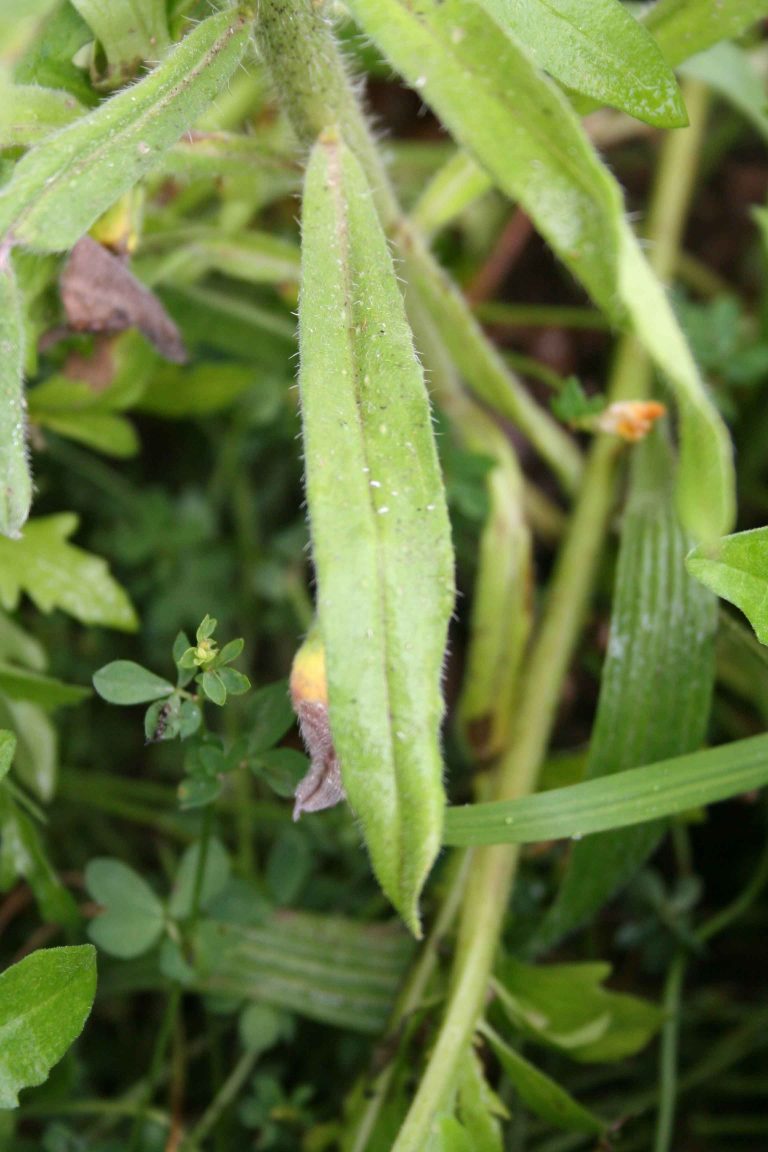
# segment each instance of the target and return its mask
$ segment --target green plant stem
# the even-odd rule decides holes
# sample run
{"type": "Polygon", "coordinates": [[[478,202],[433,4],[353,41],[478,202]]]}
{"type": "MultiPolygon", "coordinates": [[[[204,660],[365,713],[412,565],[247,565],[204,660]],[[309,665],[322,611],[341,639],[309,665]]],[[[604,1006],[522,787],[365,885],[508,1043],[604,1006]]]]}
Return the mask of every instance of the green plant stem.
{"type": "Polygon", "coordinates": [[[189,933],[193,931],[200,914],[202,892],[209,848],[213,827],[213,806],[209,805],[204,808],[202,824],[199,841],[199,850],[194,879],[191,907],[188,926],[189,933]]]}
{"type": "Polygon", "coordinates": [[[250,1075],[260,1055],[259,1050],[243,1053],[223,1083],[193,1131],[183,1140],[180,1152],[191,1152],[202,1147],[203,1143],[218,1122],[225,1110],[235,1099],[250,1075]]]}
{"type": "Polygon", "coordinates": [[[139,1152],[144,1124],[149,1114],[149,1106],[158,1081],[170,1038],[174,1029],[181,1000],[181,986],[174,984],[167,999],[164,1014],[156,1039],[151,1063],[141,1098],[138,1104],[127,1152],[139,1152]]]}
{"type": "MultiPolygon", "coordinates": [[[[548,745],[563,682],[578,639],[614,501],[614,484],[619,444],[604,436],[595,441],[590,452],[582,487],[558,558],[543,617],[524,678],[516,724],[509,749],[498,766],[495,799],[513,799],[532,792],[548,745]]],[[[460,927],[451,994],[436,1043],[392,1152],[421,1152],[429,1139],[432,1122],[451,1090],[462,1053],[470,1041],[480,1014],[518,864],[519,846],[494,846],[478,850],[473,860],[460,927]]],[[[693,184],[702,134],[706,96],[697,84],[693,93],[692,128],[665,138],[651,204],[649,228],[653,262],[662,276],[673,268],[693,184]]],[[[608,389],[609,402],[644,397],[650,382],[650,368],[635,339],[629,335],[620,340],[608,389]]]]}
{"type": "MultiPolygon", "coordinates": [[[[382,1041],[383,1046],[398,1033],[403,1023],[422,1003],[430,980],[437,967],[441,945],[454,923],[464,894],[471,856],[471,852],[454,852],[449,867],[451,873],[447,889],[431,931],[419,952],[417,960],[411,968],[382,1041]]],[[[373,1133],[394,1076],[395,1061],[391,1060],[376,1079],[370,1090],[366,1107],[358,1122],[348,1152],[364,1152],[373,1133]]]]}
{"type": "Polygon", "coordinates": [[[659,1074],[659,1103],[653,1152],[669,1152],[672,1137],[676,1102],[678,1093],[677,1082],[677,1062],[682,991],[687,959],[684,950],[678,950],[670,964],[665,983],[663,1002],[665,1017],[661,1037],[661,1054],[659,1074]]]}
{"type": "Polygon", "coordinates": [[[544,409],[537,406],[486,337],[460,292],[437,262],[415,227],[405,218],[321,5],[305,0],[262,0],[255,35],[300,142],[309,148],[325,128],[336,125],[364,168],[382,224],[408,262],[411,290],[417,292],[433,316],[470,388],[520,428],[552,469],[566,491],[573,492],[581,474],[581,456],[572,439],[544,409]]]}

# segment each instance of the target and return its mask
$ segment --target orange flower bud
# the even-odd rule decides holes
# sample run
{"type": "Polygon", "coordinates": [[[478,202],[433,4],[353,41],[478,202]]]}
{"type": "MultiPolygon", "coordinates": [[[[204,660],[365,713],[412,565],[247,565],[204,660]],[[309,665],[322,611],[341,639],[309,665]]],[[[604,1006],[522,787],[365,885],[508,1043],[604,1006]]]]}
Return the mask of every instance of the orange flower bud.
{"type": "Polygon", "coordinates": [[[597,417],[596,426],[600,431],[618,436],[628,442],[634,443],[644,438],[657,420],[666,414],[666,408],[663,404],[653,401],[622,401],[611,404],[597,417]]]}

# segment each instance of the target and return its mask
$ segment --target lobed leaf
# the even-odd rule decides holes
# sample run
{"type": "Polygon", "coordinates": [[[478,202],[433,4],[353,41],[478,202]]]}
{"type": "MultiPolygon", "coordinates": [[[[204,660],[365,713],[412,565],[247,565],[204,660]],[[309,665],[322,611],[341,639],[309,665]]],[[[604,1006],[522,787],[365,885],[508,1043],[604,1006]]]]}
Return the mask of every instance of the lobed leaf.
{"type": "MultiPolygon", "coordinates": [[[[678,523],[673,502],[670,451],[659,431],[634,449],[630,495],[622,527],[607,653],[601,676],[597,714],[592,734],[586,776],[592,779],[698,749],[706,735],[714,677],[714,640],[717,622],[716,601],[685,572],[685,558],[690,542],[678,523]]],[[[644,824],[632,829],[605,833],[575,844],[555,902],[535,936],[537,945],[542,948],[583,922],[629,879],[656,845],[664,829],[657,824],[644,824]]]]}
{"type": "Polygon", "coordinates": [[[617,0],[540,0],[480,0],[496,22],[524,46],[538,66],[575,91],[622,110],[639,119],[660,127],[679,127],[687,124],[687,115],[675,77],[653,37],[617,0]]]}
{"type": "Polygon", "coordinates": [[[318,619],[326,652],[331,725],[348,798],[360,821],[376,874],[385,892],[415,932],[418,928],[417,898],[439,848],[444,798],[438,735],[443,706],[440,689],[441,668],[453,598],[453,570],[448,517],[431,426],[428,400],[387,245],[361,167],[340,140],[329,133],[313,148],[307,172],[303,216],[304,237],[300,312],[301,390],[308,507],[318,590],[318,619]]]}
{"type": "Polygon", "coordinates": [[[118,93],[82,118],[40,143],[19,161],[10,180],[0,191],[0,231],[10,243],[20,243],[39,251],[61,251],[71,248],[103,212],[155,165],[159,156],[189,128],[222,88],[239,63],[250,36],[249,19],[238,9],[229,9],[202,20],[142,81],[118,93]]]}
{"type": "Polygon", "coordinates": [[[483,1025],[480,1032],[487,1039],[523,1104],[533,1112],[555,1126],[571,1131],[584,1132],[597,1135],[605,1130],[605,1123],[581,1105],[554,1080],[535,1067],[518,1052],[505,1043],[489,1026],[483,1025]]]}
{"type": "Polygon", "coordinates": [[[396,68],[435,110],[454,137],[490,171],[499,187],[524,207],[555,251],[609,314],[616,314],[618,235],[621,201],[618,188],[596,156],[565,96],[535,66],[529,57],[480,6],[457,0],[424,0],[415,8],[401,0],[353,0],[351,8],[356,20],[396,68]]]}
{"type": "Polygon", "coordinates": [[[701,544],[691,552],[686,561],[689,572],[705,586],[740,609],[747,616],[761,644],[768,644],[768,528],[759,528],[725,537],[710,544],[701,544]]]}
{"type": "Polygon", "coordinates": [[[768,784],[768,736],[761,735],[588,781],[516,800],[476,804],[461,808],[449,808],[446,813],[444,843],[453,846],[501,843],[525,843],[569,837],[577,839],[597,832],[639,824],[734,797],[768,784]]]}
{"type": "Polygon", "coordinates": [[[49,612],[55,608],[60,608],[82,622],[130,631],[136,628],[136,617],[127,595],[110,575],[105,561],[70,544],[67,539],[77,527],[77,517],[70,513],[37,518],[27,524],[22,540],[0,540],[0,605],[7,610],[14,610],[24,590],[42,612],[49,612]]]}
{"type": "Polygon", "coordinates": [[[38,950],[0,974],[0,1108],[18,1107],[18,1093],[21,1089],[41,1084],[81,1032],[91,1010],[96,990],[96,961],[95,950],[90,944],[38,950]]]}

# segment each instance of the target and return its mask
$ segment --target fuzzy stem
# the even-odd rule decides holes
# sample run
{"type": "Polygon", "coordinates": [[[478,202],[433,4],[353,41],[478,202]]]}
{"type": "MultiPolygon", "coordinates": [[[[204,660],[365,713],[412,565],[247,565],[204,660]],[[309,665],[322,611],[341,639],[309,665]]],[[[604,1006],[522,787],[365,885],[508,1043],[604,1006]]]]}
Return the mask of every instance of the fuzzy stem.
{"type": "Polygon", "coordinates": [[[257,40],[274,79],[282,103],[303,146],[310,147],[324,129],[336,125],[364,169],[382,225],[403,255],[407,255],[412,282],[410,289],[417,292],[431,312],[471,389],[519,427],[552,469],[567,492],[575,490],[581,471],[581,457],[571,437],[542,409],[537,406],[485,336],[466,301],[436,260],[414,226],[406,221],[342,57],[320,5],[308,0],[262,0],[256,30],[257,40]]]}

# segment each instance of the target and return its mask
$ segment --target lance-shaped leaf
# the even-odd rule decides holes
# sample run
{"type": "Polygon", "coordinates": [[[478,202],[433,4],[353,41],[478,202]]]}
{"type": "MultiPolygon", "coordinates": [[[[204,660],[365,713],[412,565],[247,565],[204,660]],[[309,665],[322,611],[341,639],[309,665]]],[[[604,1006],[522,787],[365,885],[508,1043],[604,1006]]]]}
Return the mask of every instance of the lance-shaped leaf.
{"type": "Polygon", "coordinates": [[[408,82],[427,100],[456,139],[490,171],[498,185],[527,210],[551,246],[607,312],[615,312],[618,234],[621,200],[618,188],[598,159],[564,94],[538,70],[532,60],[479,5],[457,0],[424,0],[415,8],[404,0],[351,0],[354,17],[408,82]]]}
{"type": "Polygon", "coordinates": [[[675,77],[655,41],[645,28],[616,0],[539,0],[480,0],[497,21],[524,45],[538,65],[571,89],[622,110],[639,119],[661,127],[678,127],[687,123],[687,115],[675,77]]]}
{"type": "Polygon", "coordinates": [[[728,536],[714,543],[699,545],[687,558],[688,571],[708,588],[740,609],[748,618],[761,644],[768,644],[768,528],[760,528],[728,536]]]}
{"type": "Polygon", "coordinates": [[[24,333],[20,302],[16,281],[8,253],[0,265],[0,533],[13,538],[18,537],[29,513],[32,495],[32,484],[26,442],[26,419],[23,385],[24,333]]]}
{"type": "Polygon", "coordinates": [[[161,155],[187,130],[226,84],[239,62],[251,34],[248,19],[237,9],[228,9],[201,22],[165,57],[160,65],[136,85],[126,88],[87,115],[42,142],[21,158],[9,183],[0,191],[0,234],[39,251],[58,251],[70,248],[105,210],[154,166],[161,155]]]}
{"type": "MultiPolygon", "coordinates": [[[[607,653],[603,669],[597,715],[590,745],[587,778],[595,778],[697,749],[706,735],[714,676],[714,641],[717,619],[716,600],[685,573],[685,556],[690,543],[679,524],[672,498],[670,454],[662,437],[657,431],[634,451],[631,494],[623,525],[607,653]]],[[[557,899],[537,934],[537,945],[544,947],[580,924],[630,879],[657,843],[664,827],[654,823],[589,838],[575,844],[557,899]]]]}
{"type": "Polygon", "coordinates": [[[725,39],[736,36],[763,17],[768,15],[768,0],[730,0],[726,3],[714,3],[710,0],[659,0],[644,16],[645,27],[650,31],[669,63],[673,66],[725,39]]]}
{"type": "Polygon", "coordinates": [[[418,931],[417,897],[439,848],[444,801],[439,736],[442,707],[440,677],[448,622],[453,602],[453,568],[449,525],[422,372],[417,361],[391,259],[361,168],[342,142],[329,132],[314,147],[307,172],[303,213],[303,252],[300,315],[301,387],[308,506],[318,586],[318,618],[326,652],[331,726],[348,798],[360,820],[375,872],[384,890],[414,931],[418,931]]]}
{"type": "Polygon", "coordinates": [[[662,287],[646,260],[623,214],[620,187],[599,160],[567,100],[489,14],[460,0],[423,0],[417,11],[402,0],[351,0],[354,16],[403,76],[424,96],[460,144],[488,170],[498,187],[522,204],[544,237],[609,316],[630,317],[637,334],[667,378],[679,403],[682,441],[678,487],[679,508],[684,525],[700,538],[719,536],[732,526],[734,511],[734,478],[728,434],[706,391],[662,287]]]}

